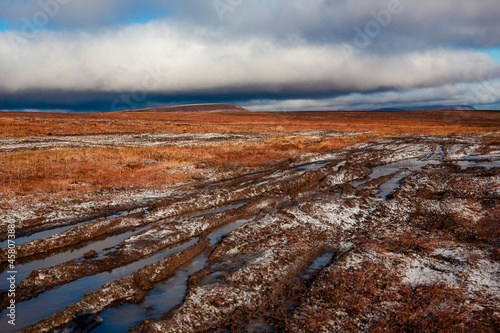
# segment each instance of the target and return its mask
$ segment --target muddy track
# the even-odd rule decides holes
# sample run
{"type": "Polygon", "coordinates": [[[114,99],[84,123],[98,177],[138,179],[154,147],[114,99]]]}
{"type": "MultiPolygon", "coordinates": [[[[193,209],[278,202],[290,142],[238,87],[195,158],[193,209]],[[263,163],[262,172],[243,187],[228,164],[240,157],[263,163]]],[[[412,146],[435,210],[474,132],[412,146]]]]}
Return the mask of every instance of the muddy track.
{"type": "MultiPolygon", "coordinates": [[[[174,217],[218,207],[218,205],[206,203],[206,199],[215,196],[219,196],[218,189],[222,185],[231,186],[231,183],[250,181],[263,173],[255,175],[244,176],[234,180],[224,181],[203,185],[202,188],[196,187],[190,191],[180,190],[166,199],[162,198],[154,201],[147,205],[143,203],[139,206],[124,206],[110,214],[109,211],[101,212],[90,219],[85,219],[68,222],[63,221],[57,222],[52,221],[46,222],[39,220],[37,224],[24,229],[16,230],[18,239],[29,234],[35,239],[17,246],[17,259],[70,246],[104,235],[110,235],[130,230],[137,227],[151,224],[170,217],[174,217]],[[151,218],[142,218],[152,213],[151,218]],[[166,207],[170,208],[168,212],[164,211],[166,207]],[[59,228],[68,229],[61,232],[59,228]]],[[[5,262],[7,258],[6,248],[0,248],[0,263],[5,262]]],[[[233,200],[230,196],[227,200],[218,202],[218,204],[223,204],[238,200],[242,195],[233,200]]]]}
{"type": "Polygon", "coordinates": [[[142,300],[148,292],[152,289],[154,284],[172,276],[177,269],[202,252],[206,247],[208,243],[206,240],[200,240],[196,244],[181,252],[177,252],[157,263],[148,266],[129,275],[109,283],[98,290],[86,295],[77,303],[30,327],[25,330],[25,332],[39,332],[47,329],[52,329],[67,325],[69,323],[68,318],[73,318],[77,321],[80,316],[84,316],[89,313],[98,313],[111,306],[126,302],[138,302],[142,300]]]}
{"type": "MultiPolygon", "coordinates": [[[[32,298],[48,289],[77,280],[81,278],[123,266],[148,256],[158,251],[187,241],[204,233],[228,223],[243,214],[244,210],[223,212],[225,213],[213,214],[185,224],[173,222],[154,226],[127,239],[112,250],[103,254],[101,258],[90,260],[78,260],[67,262],[57,266],[34,271],[24,280],[18,286],[17,290],[18,302],[24,301],[32,298]]],[[[1,307],[7,307],[6,302],[1,307]]]]}
{"type": "Polygon", "coordinates": [[[61,302],[55,311],[40,318],[26,319],[29,332],[59,328],[78,330],[81,326],[108,329],[114,325],[108,310],[123,311],[119,304],[133,302],[140,308],[143,299],[152,299],[148,292],[204,253],[203,264],[194,267],[185,297],[173,306],[146,321],[130,319],[128,328],[134,332],[187,332],[225,329],[239,331],[256,329],[295,330],[301,326],[313,330],[370,329],[382,324],[381,320],[400,308],[398,304],[388,308],[390,302],[370,305],[381,309],[375,319],[359,309],[351,318],[339,314],[354,312],[348,292],[364,294],[362,288],[378,283],[371,279],[387,277],[390,288],[380,295],[381,300],[405,294],[407,286],[443,281],[467,291],[460,299],[477,301],[486,309],[483,316],[500,311],[500,254],[497,241],[491,240],[492,226],[500,220],[500,165],[494,154],[500,147],[483,147],[480,138],[416,136],[360,144],[327,153],[300,156],[270,170],[198,187],[177,189],[147,205],[147,211],[77,225],[61,233],[30,241],[19,246],[20,256],[28,256],[38,252],[55,251],[87,242],[99,244],[99,238],[130,232],[129,236],[110,248],[53,266],[38,268],[20,283],[17,289],[20,312],[39,302],[34,296],[57,295],[59,287],[76,283],[80,280],[131,265],[168,249],[177,252],[139,269],[126,268],[121,276],[103,286],[93,285],[89,293],[79,300],[61,302]],[[210,242],[187,243],[210,234],[210,242]],[[357,278],[365,283],[352,286],[345,281],[357,278]],[[321,312],[338,319],[336,324],[322,317],[321,312]],[[182,243],[192,246],[183,250],[175,250],[182,243]],[[322,294],[330,296],[324,305],[320,300],[322,294]],[[343,296],[347,302],[333,302],[343,296]],[[488,302],[479,295],[488,295],[488,302]]]}
{"type": "MultiPolygon", "coordinates": [[[[67,262],[57,266],[34,271],[23,281],[18,285],[16,298],[17,302],[28,300],[46,290],[91,275],[125,265],[165,248],[198,236],[202,233],[224,225],[244,214],[248,214],[255,203],[246,210],[234,211],[207,215],[202,218],[193,218],[188,222],[168,221],[154,224],[151,228],[131,237],[120,244],[111,252],[104,254],[102,259],[90,260],[78,260],[67,262]]],[[[168,214],[173,214],[177,217],[177,221],[183,220],[181,212],[189,211],[196,212],[200,210],[200,203],[206,202],[207,193],[196,196],[184,196],[182,201],[169,205],[164,202],[153,208],[149,216],[143,219],[132,219],[132,223],[125,219],[127,227],[124,227],[123,220],[112,221],[109,225],[109,221],[97,221],[89,227],[85,225],[77,226],[63,233],[21,245],[19,251],[21,257],[25,254],[35,254],[50,249],[55,249],[71,245],[100,236],[105,232],[110,233],[118,232],[120,228],[124,231],[147,224],[153,223],[154,216],[158,216],[158,211],[168,207],[168,214]]],[[[238,193],[231,193],[226,188],[220,189],[212,189],[210,197],[216,197],[218,205],[225,204],[231,201],[243,198],[251,199],[260,196],[264,192],[271,194],[275,193],[281,195],[295,192],[300,188],[309,186],[324,177],[324,171],[316,170],[287,183],[279,182],[269,186],[264,185],[260,188],[255,189],[249,184],[238,193]]],[[[6,300],[2,303],[2,309],[8,305],[6,300]]],[[[164,213],[160,217],[171,216],[164,213]]],[[[197,212],[190,215],[196,216],[197,212]]]]}

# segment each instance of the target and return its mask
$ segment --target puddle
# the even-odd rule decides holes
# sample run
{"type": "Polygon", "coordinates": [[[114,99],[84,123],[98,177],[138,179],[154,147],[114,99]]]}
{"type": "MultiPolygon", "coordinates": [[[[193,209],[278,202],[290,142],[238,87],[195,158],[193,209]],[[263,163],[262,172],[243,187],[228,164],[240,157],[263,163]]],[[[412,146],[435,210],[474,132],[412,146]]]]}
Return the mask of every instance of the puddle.
{"type": "Polygon", "coordinates": [[[233,179],[229,179],[227,180],[223,180],[212,183],[207,184],[202,186],[203,189],[210,189],[215,188],[220,186],[231,182],[235,180],[233,179]]]}
{"type": "Polygon", "coordinates": [[[351,185],[356,188],[357,187],[366,182],[367,181],[353,181],[349,183],[351,184],[351,185]]]}
{"type": "Polygon", "coordinates": [[[269,183],[269,180],[265,180],[261,181],[255,184],[254,186],[257,187],[264,185],[269,183]]]}
{"type": "Polygon", "coordinates": [[[460,166],[462,170],[464,170],[470,167],[479,167],[484,168],[487,170],[489,170],[496,167],[500,167],[500,160],[491,162],[492,161],[490,161],[468,160],[466,161],[457,161],[456,163],[460,166]]]}
{"type": "Polygon", "coordinates": [[[315,261],[306,269],[301,273],[300,278],[301,279],[306,280],[310,278],[312,274],[321,269],[325,267],[331,263],[334,257],[334,254],[330,253],[326,253],[315,259],[315,261]]]}
{"type": "Polygon", "coordinates": [[[326,161],[328,162],[315,162],[307,164],[296,166],[291,169],[298,170],[296,169],[305,171],[321,169],[327,167],[330,162],[331,161],[326,161]]]}
{"type": "Polygon", "coordinates": [[[127,303],[117,308],[113,308],[102,313],[99,317],[100,323],[92,332],[100,333],[121,332],[125,332],[131,327],[145,320],[156,318],[160,317],[183,302],[187,291],[187,284],[190,276],[206,266],[208,257],[205,252],[196,257],[187,265],[179,269],[175,275],[163,282],[156,285],[146,297],[145,300],[137,304],[127,303]]]}
{"type": "Polygon", "coordinates": [[[286,177],[278,180],[278,182],[283,183],[287,183],[295,179],[304,173],[298,173],[298,174],[291,176],[286,177]]]}
{"type": "MultiPolygon", "coordinates": [[[[17,281],[22,281],[34,270],[55,266],[63,263],[69,261],[83,257],[83,254],[91,250],[98,252],[100,252],[104,250],[115,246],[119,244],[124,240],[133,235],[142,231],[149,229],[149,225],[138,229],[131,230],[121,234],[113,236],[110,236],[101,241],[91,241],[86,245],[80,248],[63,252],[43,259],[34,261],[24,264],[19,264],[16,266],[17,276],[16,275],[17,281]]],[[[8,282],[3,278],[0,282],[0,291],[8,290],[8,282]]]]}
{"type": "Polygon", "coordinates": [[[224,275],[223,272],[219,271],[217,271],[213,273],[205,276],[201,279],[200,284],[201,287],[205,286],[215,284],[223,280],[224,279],[224,275]]]}
{"type": "Polygon", "coordinates": [[[265,177],[267,178],[271,177],[277,174],[282,171],[284,167],[280,167],[278,168],[268,175],[265,177]]]}
{"type": "Polygon", "coordinates": [[[159,261],[176,252],[184,250],[198,242],[198,237],[188,242],[172,248],[159,251],[149,257],[137,261],[126,266],[117,268],[109,272],[104,272],[69,283],[44,292],[34,299],[16,304],[16,325],[14,328],[10,325],[2,318],[6,318],[6,309],[0,315],[0,332],[10,332],[19,331],[41,320],[54,314],[82,298],[83,294],[91,292],[99,288],[104,284],[130,274],[148,265],[159,261]]]}
{"type": "Polygon", "coordinates": [[[413,171],[419,171],[428,165],[437,165],[442,163],[438,160],[423,160],[416,158],[403,160],[385,165],[379,166],[373,168],[368,180],[356,181],[352,181],[351,184],[354,188],[367,182],[381,177],[386,176],[393,174],[399,173],[401,169],[407,169],[413,171]]]}
{"type": "Polygon", "coordinates": [[[230,210],[239,208],[243,206],[247,203],[247,200],[243,200],[235,203],[212,209],[199,212],[190,214],[183,218],[173,221],[175,222],[182,223],[187,221],[192,218],[197,217],[198,217],[210,214],[214,214],[224,212],[230,210]]]}
{"type": "Polygon", "coordinates": [[[259,173],[255,173],[247,175],[242,177],[244,179],[246,179],[251,178],[248,180],[242,180],[242,182],[238,184],[240,185],[238,186],[244,186],[255,183],[258,179],[257,176],[259,175],[263,175],[267,172],[257,172],[259,173]]]}
{"type": "Polygon", "coordinates": [[[337,165],[332,167],[333,172],[337,172],[340,168],[342,166],[344,166],[348,163],[345,161],[343,161],[337,164],[337,165]]]}
{"type": "Polygon", "coordinates": [[[209,241],[209,246],[213,246],[230,232],[235,230],[244,225],[250,221],[255,217],[250,217],[252,218],[245,219],[241,219],[231,223],[225,225],[211,232],[208,237],[209,241]]]}
{"type": "Polygon", "coordinates": [[[401,185],[404,178],[409,175],[409,171],[402,171],[400,172],[395,174],[388,180],[383,183],[377,188],[377,192],[376,196],[383,199],[387,200],[391,198],[393,194],[401,185]]]}
{"type": "MultiPolygon", "coordinates": [[[[306,171],[322,169],[328,167],[332,161],[328,160],[329,161],[319,161],[301,165],[291,168],[291,170],[297,170],[306,171]]],[[[331,167],[333,172],[334,172],[338,171],[340,167],[346,165],[346,161],[342,161],[336,165],[331,167]]],[[[297,174],[292,177],[297,177],[297,174]]],[[[281,180],[285,182],[285,179],[281,180]]]]}
{"type": "MultiPolygon", "coordinates": [[[[94,219],[62,227],[60,227],[39,232],[27,236],[16,238],[16,245],[27,243],[31,241],[40,239],[54,235],[68,230],[74,227],[82,224],[91,223],[104,218],[109,219],[121,217],[130,215],[142,212],[144,212],[143,217],[150,213],[146,208],[138,208],[133,210],[127,211],[121,211],[107,216],[94,219]]],[[[0,243],[0,248],[4,247],[8,244],[7,240],[0,243]]]]}
{"type": "MultiPolygon", "coordinates": [[[[208,253],[204,251],[185,266],[181,267],[176,274],[163,282],[156,284],[154,288],[149,292],[144,301],[137,304],[128,303],[105,311],[98,316],[99,322],[91,323],[98,326],[91,332],[125,332],[131,327],[147,319],[159,318],[183,302],[186,294],[188,281],[190,276],[202,269],[207,265],[208,253]]],[[[208,236],[209,242],[209,246],[214,245],[222,238],[230,232],[253,220],[254,216],[250,218],[239,220],[212,231],[208,236]]]]}

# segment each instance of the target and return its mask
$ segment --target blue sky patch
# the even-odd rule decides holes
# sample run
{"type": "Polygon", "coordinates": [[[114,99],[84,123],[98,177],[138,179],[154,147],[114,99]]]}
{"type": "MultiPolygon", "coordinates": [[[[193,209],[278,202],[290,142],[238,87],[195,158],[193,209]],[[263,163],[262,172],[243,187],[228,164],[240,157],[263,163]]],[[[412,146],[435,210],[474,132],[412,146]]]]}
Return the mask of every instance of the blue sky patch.
{"type": "Polygon", "coordinates": [[[484,52],[488,54],[492,59],[498,62],[500,62],[500,47],[496,47],[498,48],[493,48],[485,50],[484,52]]]}
{"type": "Polygon", "coordinates": [[[3,32],[8,30],[8,27],[6,23],[2,20],[0,20],[0,32],[3,32]]]}

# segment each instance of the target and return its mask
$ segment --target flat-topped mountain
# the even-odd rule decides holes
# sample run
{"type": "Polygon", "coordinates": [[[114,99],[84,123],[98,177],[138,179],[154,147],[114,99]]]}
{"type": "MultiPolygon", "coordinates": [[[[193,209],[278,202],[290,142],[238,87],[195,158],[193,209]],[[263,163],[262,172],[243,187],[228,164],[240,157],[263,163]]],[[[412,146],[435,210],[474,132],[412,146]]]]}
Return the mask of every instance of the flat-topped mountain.
{"type": "Polygon", "coordinates": [[[476,108],[470,105],[447,105],[449,106],[444,106],[438,109],[438,110],[461,111],[472,111],[476,110],[476,108]]]}
{"type": "Polygon", "coordinates": [[[474,111],[477,109],[470,105],[434,105],[432,106],[412,106],[397,108],[384,108],[376,110],[377,111],[411,111],[415,110],[432,111],[474,111]]]}
{"type": "Polygon", "coordinates": [[[249,111],[244,108],[233,104],[217,103],[211,104],[200,104],[178,105],[162,107],[156,107],[143,109],[133,110],[127,112],[189,112],[224,111],[249,111]]]}

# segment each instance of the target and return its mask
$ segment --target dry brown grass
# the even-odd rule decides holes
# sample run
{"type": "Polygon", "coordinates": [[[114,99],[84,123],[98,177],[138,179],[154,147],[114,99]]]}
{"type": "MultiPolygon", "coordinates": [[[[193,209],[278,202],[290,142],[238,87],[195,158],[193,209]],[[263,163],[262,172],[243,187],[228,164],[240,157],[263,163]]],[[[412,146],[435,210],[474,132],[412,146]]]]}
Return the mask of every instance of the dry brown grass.
{"type": "MultiPolygon", "coordinates": [[[[488,216],[485,217],[479,220],[475,228],[480,238],[484,240],[494,246],[496,251],[495,254],[500,254],[499,249],[500,251],[500,208],[496,207],[489,211],[488,216]]],[[[500,256],[495,259],[500,261],[500,256]]]]}
{"type": "MultiPolygon", "coordinates": [[[[382,266],[365,260],[359,267],[334,270],[320,277],[306,295],[309,303],[301,305],[300,316],[295,319],[291,332],[297,327],[306,332],[316,332],[335,324],[335,331],[355,332],[359,331],[382,332],[495,332],[498,325],[498,318],[492,312],[477,310],[486,304],[483,299],[469,295],[464,290],[441,284],[420,285],[414,286],[401,283],[399,277],[382,266]]],[[[281,323],[281,327],[288,328],[286,323],[281,323]]]]}
{"type": "MultiPolygon", "coordinates": [[[[4,195],[23,195],[33,193],[76,192],[97,190],[104,187],[158,185],[187,180],[200,175],[197,168],[181,169],[190,165],[210,166],[217,170],[237,170],[241,167],[250,167],[280,162],[298,154],[325,151],[372,139],[411,133],[441,134],[489,132],[500,129],[500,112],[326,112],[227,112],[143,112],[89,113],[30,113],[0,112],[0,137],[26,137],[35,135],[76,135],[114,133],[274,133],[275,135],[263,141],[244,144],[229,143],[215,146],[128,148],[79,148],[54,150],[31,150],[0,153],[0,192],[4,195]],[[286,134],[301,131],[354,131],[371,133],[353,137],[318,139],[305,137],[291,138],[286,134]]],[[[495,135],[488,140],[497,140],[495,135]]]]}
{"type": "Polygon", "coordinates": [[[388,314],[386,318],[371,331],[376,332],[496,332],[499,323],[493,314],[486,311],[471,311],[475,304],[485,302],[481,299],[467,300],[466,292],[460,289],[450,287],[440,284],[414,286],[404,285],[398,291],[398,296],[402,301],[388,314]]]}
{"type": "Polygon", "coordinates": [[[362,137],[339,138],[323,140],[319,140],[314,144],[306,138],[267,138],[262,142],[239,144],[229,142],[225,144],[210,146],[205,145],[178,147],[174,146],[160,147],[95,148],[70,148],[54,150],[29,150],[0,153],[0,193],[15,195],[34,193],[75,192],[97,190],[106,187],[122,187],[126,186],[139,187],[146,185],[163,185],[190,179],[199,175],[203,167],[210,166],[216,170],[237,171],[243,167],[253,167],[282,161],[300,153],[333,149],[366,140],[362,137]]]}
{"type": "Polygon", "coordinates": [[[419,133],[442,135],[497,131],[500,127],[500,111],[412,111],[410,112],[162,112],[71,113],[38,113],[0,112],[0,136],[52,135],[69,134],[136,133],[156,133],[160,132],[179,133],[206,133],[210,132],[225,133],[250,133],[273,132],[290,133],[296,131],[330,130],[339,131],[373,131],[388,134],[419,133]]]}

